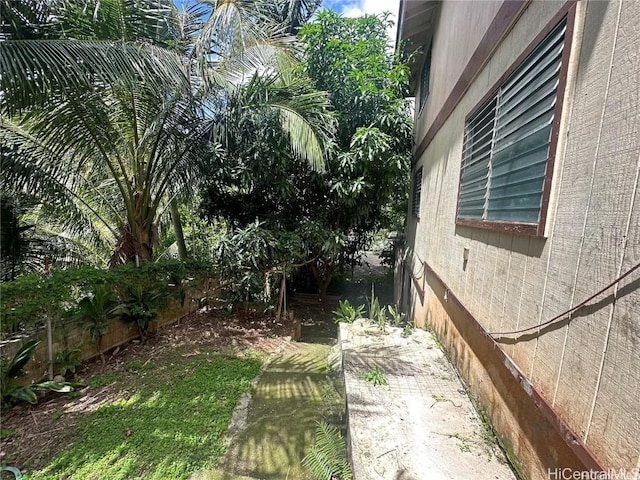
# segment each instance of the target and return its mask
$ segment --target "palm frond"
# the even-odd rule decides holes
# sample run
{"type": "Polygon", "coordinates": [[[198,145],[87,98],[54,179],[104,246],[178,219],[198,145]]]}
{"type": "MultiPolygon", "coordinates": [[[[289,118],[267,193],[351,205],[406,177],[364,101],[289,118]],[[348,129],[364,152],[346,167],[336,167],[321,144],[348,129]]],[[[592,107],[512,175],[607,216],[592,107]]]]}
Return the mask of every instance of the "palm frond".
{"type": "Polygon", "coordinates": [[[53,98],[68,98],[89,88],[98,89],[108,86],[125,84],[131,87],[143,83],[161,96],[165,91],[182,90],[189,87],[189,75],[177,54],[151,45],[106,41],[42,40],[18,41],[0,41],[0,89],[3,93],[0,106],[5,114],[13,115],[25,109],[45,104],[53,98]]]}
{"type": "Polygon", "coordinates": [[[289,78],[285,80],[281,75],[254,75],[247,84],[228,92],[227,102],[219,124],[215,129],[216,139],[228,148],[227,140],[231,131],[242,128],[248,122],[253,122],[251,116],[256,115],[265,117],[273,111],[277,114],[275,118],[287,137],[289,146],[294,155],[307,161],[315,170],[322,171],[333,150],[332,138],[335,130],[335,121],[329,110],[330,104],[326,93],[312,90],[304,80],[289,78]]]}
{"type": "Polygon", "coordinates": [[[54,4],[54,11],[65,37],[70,39],[85,40],[95,39],[106,40],[118,40],[130,42],[144,42],[167,48],[172,46],[175,35],[172,19],[175,9],[173,3],[167,0],[60,0],[54,4]]]}
{"type": "Polygon", "coordinates": [[[50,12],[50,3],[39,0],[23,0],[19,1],[9,0],[0,0],[0,41],[12,39],[16,40],[21,39],[31,39],[40,38],[45,34],[46,26],[50,12]]]}
{"type": "Polygon", "coordinates": [[[269,2],[259,2],[244,0],[203,0],[200,5],[210,7],[202,12],[202,26],[195,44],[195,51],[200,75],[209,87],[231,84],[237,85],[252,77],[255,72],[276,71],[284,65],[291,65],[295,60],[295,55],[301,51],[300,46],[295,38],[288,34],[286,26],[275,21],[269,10],[269,2]]]}
{"type": "Polygon", "coordinates": [[[122,222],[121,213],[114,206],[114,185],[104,182],[98,172],[88,168],[86,172],[78,171],[74,173],[58,169],[59,159],[41,142],[24,131],[17,125],[7,120],[0,128],[0,140],[5,146],[5,151],[0,162],[0,175],[4,188],[16,192],[29,191],[42,205],[39,211],[32,211],[32,224],[40,217],[54,220],[49,222],[58,232],[75,233],[87,237],[87,241],[103,249],[113,242],[115,234],[112,225],[122,222]]]}

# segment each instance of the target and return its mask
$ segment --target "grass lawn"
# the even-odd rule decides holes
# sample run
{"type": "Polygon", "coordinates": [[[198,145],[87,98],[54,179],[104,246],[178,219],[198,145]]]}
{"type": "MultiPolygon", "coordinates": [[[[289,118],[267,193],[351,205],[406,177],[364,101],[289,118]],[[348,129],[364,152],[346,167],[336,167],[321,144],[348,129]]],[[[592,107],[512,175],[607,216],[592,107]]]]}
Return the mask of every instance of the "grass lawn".
{"type": "Polygon", "coordinates": [[[112,480],[138,478],[151,479],[186,479],[193,471],[216,466],[224,450],[224,434],[230,421],[232,413],[242,394],[249,389],[252,379],[258,374],[261,363],[257,358],[236,358],[213,353],[188,353],[175,351],[155,361],[132,360],[126,363],[123,370],[92,378],[89,388],[97,390],[107,385],[119,393],[79,421],[71,444],[38,471],[30,472],[25,479],[53,479],[112,480]]]}

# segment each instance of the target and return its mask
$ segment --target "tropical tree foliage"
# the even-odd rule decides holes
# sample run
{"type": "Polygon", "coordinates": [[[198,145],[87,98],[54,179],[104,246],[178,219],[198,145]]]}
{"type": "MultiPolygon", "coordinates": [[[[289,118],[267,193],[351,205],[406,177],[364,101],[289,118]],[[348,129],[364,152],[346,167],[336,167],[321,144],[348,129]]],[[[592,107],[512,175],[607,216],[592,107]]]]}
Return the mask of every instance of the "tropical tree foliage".
{"type": "Polygon", "coordinates": [[[328,90],[338,134],[323,171],[311,171],[290,154],[283,143],[279,125],[270,117],[236,112],[235,130],[227,132],[226,148],[208,176],[201,209],[209,218],[224,217],[232,227],[243,228],[257,220],[270,231],[296,235],[302,245],[298,250],[304,252],[304,260],[320,291],[324,295],[334,272],[353,263],[358,253],[367,246],[372,234],[380,227],[396,227],[401,224],[406,206],[408,168],[410,161],[412,125],[404,95],[408,82],[408,68],[386,48],[385,17],[342,18],[333,12],[322,11],[315,21],[302,27],[300,34],[306,45],[303,69],[296,75],[309,78],[310,86],[328,90]]]}
{"type": "Polygon", "coordinates": [[[349,163],[358,165],[366,156],[372,154],[372,144],[377,148],[375,165],[369,171],[347,168],[350,173],[334,187],[341,191],[362,187],[376,193],[367,199],[361,198],[358,207],[374,206],[373,210],[356,212],[356,216],[377,221],[379,226],[398,228],[403,225],[407,199],[409,170],[413,139],[412,109],[405,99],[408,95],[409,81],[408,58],[390,49],[386,29],[391,22],[388,14],[355,18],[343,18],[328,9],[319,13],[315,21],[304,26],[299,34],[306,45],[304,61],[305,69],[317,88],[329,92],[337,122],[337,143],[341,152],[349,152],[357,157],[349,163]]]}
{"type": "MultiPolygon", "coordinates": [[[[24,33],[35,31],[24,15],[17,14],[4,24],[15,25],[13,38],[30,38],[26,41],[7,40],[0,43],[0,91],[4,92],[0,102],[0,141],[12,154],[2,156],[3,183],[16,191],[36,192],[44,203],[64,202],[72,207],[67,227],[78,225],[78,219],[111,233],[112,264],[155,258],[159,219],[173,199],[195,192],[203,166],[220,154],[219,139],[229,127],[221,123],[220,107],[235,102],[247,83],[268,72],[272,86],[281,88],[275,104],[263,96],[241,97],[248,101],[255,100],[258,108],[276,112],[292,152],[321,166],[326,154],[326,135],[320,120],[308,121],[310,110],[322,108],[323,95],[311,94],[303,101],[295,96],[295,81],[282,81],[278,70],[293,63],[295,43],[262,2],[227,1],[195,3],[189,10],[180,12],[170,0],[87,0],[83,2],[63,1],[49,3],[48,24],[37,28],[47,39],[33,39],[24,33]]],[[[313,111],[321,119],[323,112],[313,111]]]]}

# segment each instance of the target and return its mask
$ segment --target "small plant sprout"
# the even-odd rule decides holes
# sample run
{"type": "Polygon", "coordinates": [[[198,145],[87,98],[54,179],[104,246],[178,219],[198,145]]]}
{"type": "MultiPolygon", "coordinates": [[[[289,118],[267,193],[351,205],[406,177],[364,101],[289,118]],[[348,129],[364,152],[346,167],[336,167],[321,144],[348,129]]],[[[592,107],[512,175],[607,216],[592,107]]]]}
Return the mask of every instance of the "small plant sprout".
{"type": "Polygon", "coordinates": [[[387,307],[381,307],[378,299],[375,295],[374,287],[372,283],[372,293],[371,298],[369,304],[369,317],[372,322],[378,325],[378,329],[383,332],[385,332],[387,319],[386,315],[387,307]]]}
{"type": "Polygon", "coordinates": [[[389,306],[388,311],[391,316],[394,328],[395,327],[400,327],[402,323],[405,318],[405,313],[400,311],[396,306],[389,306]]]}
{"type": "Polygon", "coordinates": [[[388,383],[387,377],[385,373],[377,366],[371,369],[364,374],[364,379],[369,382],[376,386],[383,385],[387,385],[388,383]]]}
{"type": "Polygon", "coordinates": [[[407,337],[412,335],[414,329],[412,325],[408,324],[406,324],[401,334],[403,337],[407,337]]]}

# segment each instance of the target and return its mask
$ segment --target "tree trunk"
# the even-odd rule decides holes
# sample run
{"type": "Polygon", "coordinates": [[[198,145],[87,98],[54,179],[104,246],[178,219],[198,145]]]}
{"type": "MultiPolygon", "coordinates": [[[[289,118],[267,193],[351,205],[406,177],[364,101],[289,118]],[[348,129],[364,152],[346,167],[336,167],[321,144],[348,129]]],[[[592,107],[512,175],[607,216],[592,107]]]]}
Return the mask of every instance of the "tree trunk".
{"type": "Polygon", "coordinates": [[[186,260],[188,255],[183,231],[182,224],[177,202],[174,198],[170,204],[170,211],[172,223],[176,237],[176,241],[178,248],[179,256],[180,260],[186,260]]]}
{"type": "Polygon", "coordinates": [[[322,260],[317,260],[311,264],[311,270],[315,280],[318,287],[320,298],[322,302],[326,302],[328,286],[330,285],[335,269],[333,262],[324,262],[324,269],[321,269],[319,263],[322,260]]]}
{"type": "Polygon", "coordinates": [[[146,262],[153,260],[154,248],[157,242],[157,228],[155,224],[147,225],[138,224],[136,230],[136,235],[132,234],[131,225],[125,225],[120,228],[120,234],[116,248],[110,260],[110,266],[112,267],[124,264],[146,262]]]}

